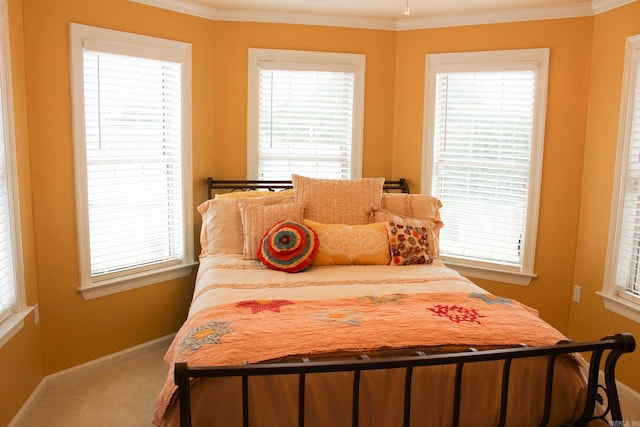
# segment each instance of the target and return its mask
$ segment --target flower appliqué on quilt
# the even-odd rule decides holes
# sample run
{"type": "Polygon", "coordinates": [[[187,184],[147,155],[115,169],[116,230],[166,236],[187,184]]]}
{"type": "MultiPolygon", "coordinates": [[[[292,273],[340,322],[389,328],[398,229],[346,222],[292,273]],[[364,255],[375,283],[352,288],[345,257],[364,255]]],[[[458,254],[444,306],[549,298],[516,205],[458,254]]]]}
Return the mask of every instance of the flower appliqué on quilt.
{"type": "Polygon", "coordinates": [[[249,301],[242,301],[236,305],[236,307],[245,308],[249,308],[252,310],[252,314],[256,314],[265,310],[279,313],[282,306],[295,304],[294,302],[287,300],[251,300],[249,301]]]}
{"type": "Polygon", "coordinates": [[[454,305],[450,306],[446,305],[437,305],[432,308],[427,308],[427,310],[432,311],[437,316],[447,318],[451,321],[457,323],[467,322],[480,324],[479,318],[487,317],[481,315],[477,309],[471,309],[465,308],[459,305],[454,305]]]}
{"type": "Polygon", "coordinates": [[[393,303],[397,304],[401,299],[406,297],[406,294],[389,294],[391,295],[373,296],[364,296],[360,299],[370,300],[375,306],[393,303]]]}
{"type": "Polygon", "coordinates": [[[352,326],[361,326],[359,313],[347,311],[338,310],[338,311],[325,312],[317,314],[315,317],[317,320],[331,323],[344,324],[352,326]]]}
{"type": "Polygon", "coordinates": [[[470,293],[468,298],[475,298],[483,300],[487,305],[500,304],[509,305],[514,304],[512,300],[507,298],[496,296],[489,294],[470,293]]]}
{"type": "Polygon", "coordinates": [[[230,327],[231,322],[222,322],[213,320],[205,324],[201,325],[190,331],[186,338],[182,342],[181,347],[182,351],[188,349],[192,351],[198,351],[203,345],[210,344],[221,344],[221,337],[233,331],[230,327]]]}

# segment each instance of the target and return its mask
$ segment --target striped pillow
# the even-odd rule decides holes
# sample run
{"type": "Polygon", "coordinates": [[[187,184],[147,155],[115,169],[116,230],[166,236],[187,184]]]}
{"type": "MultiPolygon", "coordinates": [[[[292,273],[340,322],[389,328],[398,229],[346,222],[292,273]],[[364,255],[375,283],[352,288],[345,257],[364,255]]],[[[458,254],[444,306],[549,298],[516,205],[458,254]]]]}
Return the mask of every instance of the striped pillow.
{"type": "Polygon", "coordinates": [[[276,223],[282,220],[287,220],[299,222],[303,221],[304,203],[291,203],[267,205],[259,205],[240,202],[239,206],[242,223],[243,243],[243,259],[257,259],[256,255],[262,239],[267,231],[276,223]]]}

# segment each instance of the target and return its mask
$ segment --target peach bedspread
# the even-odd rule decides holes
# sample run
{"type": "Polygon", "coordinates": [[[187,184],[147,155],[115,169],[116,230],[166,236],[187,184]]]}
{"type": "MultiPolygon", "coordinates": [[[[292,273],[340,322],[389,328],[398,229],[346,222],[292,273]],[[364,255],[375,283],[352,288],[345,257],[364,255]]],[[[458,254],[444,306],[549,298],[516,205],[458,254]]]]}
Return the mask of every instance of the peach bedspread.
{"type": "MultiPolygon", "coordinates": [[[[315,267],[301,274],[290,274],[264,269],[257,262],[241,260],[239,255],[204,259],[200,268],[193,301],[188,318],[176,336],[165,357],[169,366],[178,361],[186,361],[191,365],[239,365],[246,361],[253,363],[300,356],[411,348],[444,350],[461,346],[498,347],[524,343],[532,346],[553,344],[566,338],[538,317],[536,311],[515,301],[491,295],[454,271],[441,264],[397,267],[371,266],[315,267]]],[[[175,393],[172,372],[169,368],[166,384],[157,399],[153,423],[161,425],[175,393]]],[[[580,392],[581,383],[575,367],[566,374],[573,378],[567,382],[569,390],[562,393],[575,398],[580,392]]],[[[560,417],[572,417],[579,409],[574,398],[560,417]]],[[[573,361],[563,361],[568,367],[573,361]]],[[[525,377],[530,370],[523,368],[525,377]]]]}

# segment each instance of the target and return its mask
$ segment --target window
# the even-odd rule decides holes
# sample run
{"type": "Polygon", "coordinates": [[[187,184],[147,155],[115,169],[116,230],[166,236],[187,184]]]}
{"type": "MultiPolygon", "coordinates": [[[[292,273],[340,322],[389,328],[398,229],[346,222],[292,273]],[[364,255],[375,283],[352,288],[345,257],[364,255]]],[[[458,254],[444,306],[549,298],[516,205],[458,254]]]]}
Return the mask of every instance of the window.
{"type": "Polygon", "coordinates": [[[364,94],[364,55],[353,54],[250,49],[249,55],[248,144],[248,179],[289,180],[292,173],[319,178],[349,179],[361,177],[364,94]]]}
{"type": "Polygon", "coordinates": [[[606,265],[603,291],[601,295],[607,308],[640,323],[640,143],[640,35],[627,38],[623,83],[622,100],[618,138],[617,158],[606,265]]]}
{"type": "Polygon", "coordinates": [[[425,135],[423,158],[422,189],[442,199],[445,225],[441,232],[441,252],[446,262],[466,275],[511,283],[526,285],[534,277],[533,270],[539,198],[548,69],[548,49],[528,49],[508,51],[441,54],[429,54],[426,58],[425,135]]]}
{"type": "Polygon", "coordinates": [[[24,286],[22,264],[22,254],[18,202],[18,194],[15,151],[15,142],[13,126],[13,108],[11,74],[7,6],[6,2],[0,2],[0,9],[0,347],[6,343],[23,325],[24,317],[32,310],[25,306],[24,286]]]}
{"type": "Polygon", "coordinates": [[[86,299],[154,283],[190,274],[193,261],[191,174],[190,107],[190,73],[191,49],[189,44],[71,24],[73,97],[74,105],[74,138],[77,210],[81,280],[80,289],[86,299]]]}

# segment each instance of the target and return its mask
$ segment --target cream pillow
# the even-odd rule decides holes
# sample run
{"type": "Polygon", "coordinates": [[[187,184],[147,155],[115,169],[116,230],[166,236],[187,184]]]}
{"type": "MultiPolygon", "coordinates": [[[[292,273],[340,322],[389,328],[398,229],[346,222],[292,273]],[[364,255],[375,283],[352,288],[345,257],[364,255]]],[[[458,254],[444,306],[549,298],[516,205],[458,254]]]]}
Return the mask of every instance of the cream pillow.
{"type": "Polygon", "coordinates": [[[349,225],[369,223],[371,209],[380,207],[384,182],[384,178],[369,178],[349,180],[319,179],[311,178],[298,175],[292,175],[292,179],[296,201],[305,203],[305,218],[325,224],[345,224],[349,225]]]}
{"type": "Polygon", "coordinates": [[[256,197],[244,199],[237,198],[227,199],[213,199],[205,201],[197,209],[202,217],[202,223],[200,239],[201,247],[201,256],[228,254],[243,254],[243,246],[242,223],[238,203],[241,202],[262,205],[293,203],[293,196],[270,196],[268,197],[256,197]]]}
{"type": "Polygon", "coordinates": [[[390,263],[390,257],[389,242],[385,222],[359,225],[333,224],[325,224],[306,219],[303,224],[318,233],[320,246],[312,265],[380,264],[385,265],[390,263]]]}
{"type": "Polygon", "coordinates": [[[440,200],[434,196],[421,194],[383,193],[381,203],[381,209],[385,210],[400,216],[424,220],[434,219],[441,220],[439,209],[443,207],[440,200]]]}
{"type": "Polygon", "coordinates": [[[258,259],[257,254],[262,239],[274,224],[283,220],[297,222],[302,222],[304,213],[304,204],[299,202],[267,205],[262,205],[240,202],[239,206],[242,222],[243,244],[243,259],[258,259]]]}

